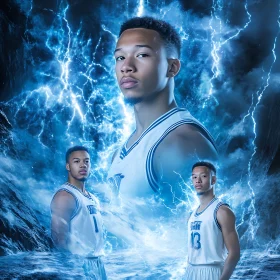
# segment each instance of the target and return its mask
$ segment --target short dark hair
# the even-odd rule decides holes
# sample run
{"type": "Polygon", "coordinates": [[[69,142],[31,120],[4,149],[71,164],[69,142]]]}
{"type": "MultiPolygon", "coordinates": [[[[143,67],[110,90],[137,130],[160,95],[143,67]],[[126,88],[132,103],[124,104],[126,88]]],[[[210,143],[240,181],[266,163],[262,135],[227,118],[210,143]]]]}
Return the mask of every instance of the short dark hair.
{"type": "Polygon", "coordinates": [[[216,169],[214,165],[212,163],[204,161],[202,161],[195,163],[192,167],[192,171],[193,171],[195,167],[204,166],[208,168],[212,171],[213,171],[216,176],[216,169]]]}
{"type": "Polygon", "coordinates": [[[86,147],[82,146],[75,146],[70,148],[67,150],[65,157],[66,161],[66,163],[67,163],[71,154],[72,153],[76,151],[87,151],[85,152],[89,153],[89,151],[86,147]]]}
{"type": "Polygon", "coordinates": [[[166,22],[161,20],[156,19],[152,17],[135,17],[126,21],[122,24],[120,29],[119,36],[120,37],[123,32],[128,29],[140,28],[149,29],[153,30],[159,33],[160,36],[164,42],[167,48],[175,48],[178,53],[178,57],[180,57],[181,49],[181,39],[178,33],[173,26],[166,22]]]}

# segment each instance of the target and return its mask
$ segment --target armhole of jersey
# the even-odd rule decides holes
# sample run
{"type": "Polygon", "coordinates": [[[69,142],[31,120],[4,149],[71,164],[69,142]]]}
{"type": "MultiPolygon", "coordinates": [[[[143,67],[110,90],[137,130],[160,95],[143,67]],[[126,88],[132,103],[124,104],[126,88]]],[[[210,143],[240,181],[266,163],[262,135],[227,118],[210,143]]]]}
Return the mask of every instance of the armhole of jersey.
{"type": "Polygon", "coordinates": [[[65,191],[69,193],[75,198],[76,206],[75,210],[73,214],[70,219],[72,220],[78,213],[80,209],[80,204],[78,199],[73,192],[72,192],[65,188],[62,188],[58,190],[54,195],[52,199],[53,200],[56,194],[61,191],[65,191]]]}
{"type": "Polygon", "coordinates": [[[112,164],[118,155],[119,153],[119,148],[115,150],[112,157],[111,161],[111,165],[112,164]]]}
{"type": "Polygon", "coordinates": [[[204,133],[202,133],[212,144],[216,150],[217,151],[214,141],[209,132],[204,127],[193,120],[191,119],[182,119],[182,120],[175,123],[168,128],[151,148],[148,153],[146,161],[146,175],[149,183],[154,192],[159,193],[160,191],[160,187],[158,183],[158,179],[155,173],[155,171],[153,165],[153,160],[155,152],[160,143],[162,142],[167,135],[178,127],[182,125],[187,124],[193,125],[200,128],[200,130],[204,133]]]}
{"type": "Polygon", "coordinates": [[[226,206],[230,208],[230,206],[226,203],[219,202],[215,208],[214,213],[214,219],[217,226],[222,233],[222,229],[218,221],[217,217],[217,213],[220,207],[222,206],[226,206]]]}

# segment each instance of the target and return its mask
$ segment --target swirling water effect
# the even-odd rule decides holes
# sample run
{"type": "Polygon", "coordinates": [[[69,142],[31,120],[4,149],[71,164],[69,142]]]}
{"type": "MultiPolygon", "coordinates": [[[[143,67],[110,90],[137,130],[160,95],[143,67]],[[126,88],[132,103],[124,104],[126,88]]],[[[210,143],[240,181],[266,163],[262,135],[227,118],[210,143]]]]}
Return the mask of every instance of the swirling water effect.
{"type": "MultiPolygon", "coordinates": [[[[158,206],[148,199],[107,203],[113,195],[106,183],[106,173],[110,165],[110,159],[119,142],[123,141],[133,129],[133,116],[131,108],[125,106],[114,76],[114,61],[112,56],[121,22],[132,16],[150,15],[165,19],[176,26],[183,40],[182,70],[176,81],[176,98],[180,106],[184,106],[209,129],[215,138],[220,149],[221,163],[216,191],[219,196],[228,201],[236,214],[242,250],[242,257],[232,279],[279,279],[280,246],[279,239],[279,169],[274,168],[280,136],[279,111],[279,63],[276,56],[279,51],[279,3],[275,1],[214,1],[210,3],[162,1],[124,1],[117,4],[112,2],[70,1],[49,2],[39,1],[8,1],[1,19],[8,38],[17,38],[18,45],[15,52],[11,41],[5,42],[10,51],[7,60],[7,77],[11,80],[3,90],[6,96],[0,106],[11,124],[2,123],[7,129],[1,135],[1,230],[1,246],[0,270],[2,279],[84,279],[81,259],[52,252],[51,242],[48,238],[50,221],[49,204],[54,190],[66,180],[64,165],[64,155],[66,148],[77,143],[85,145],[92,149],[93,171],[88,185],[90,190],[96,193],[103,205],[103,213],[106,232],[105,263],[109,279],[181,279],[186,263],[186,213],[196,202],[192,192],[190,182],[182,182],[181,187],[186,191],[188,199],[175,209],[165,208],[162,215],[158,215],[158,206]],[[10,14],[12,10],[20,20],[10,14]],[[156,216],[150,217],[152,211],[156,216]]],[[[5,49],[2,41],[3,54],[5,49]]]]}

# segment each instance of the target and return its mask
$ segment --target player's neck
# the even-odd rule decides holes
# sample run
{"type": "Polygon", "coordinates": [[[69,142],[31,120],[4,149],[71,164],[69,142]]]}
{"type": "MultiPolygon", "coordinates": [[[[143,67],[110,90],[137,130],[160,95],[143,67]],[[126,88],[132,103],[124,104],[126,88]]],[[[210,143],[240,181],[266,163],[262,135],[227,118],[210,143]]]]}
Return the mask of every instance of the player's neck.
{"type": "Polygon", "coordinates": [[[160,98],[155,98],[154,100],[144,101],[135,105],[134,107],[136,126],[136,130],[135,135],[140,136],[154,121],[167,112],[177,106],[175,99],[169,95],[169,96],[162,94],[163,95],[158,97],[160,98]]]}
{"type": "Polygon", "coordinates": [[[77,188],[83,193],[85,193],[85,182],[74,179],[76,178],[68,177],[68,183],[69,183],[77,188]]]}
{"type": "Polygon", "coordinates": [[[205,193],[204,194],[199,196],[200,206],[199,205],[199,210],[201,211],[207,207],[207,206],[210,202],[215,196],[213,192],[214,191],[210,191],[205,193]]]}

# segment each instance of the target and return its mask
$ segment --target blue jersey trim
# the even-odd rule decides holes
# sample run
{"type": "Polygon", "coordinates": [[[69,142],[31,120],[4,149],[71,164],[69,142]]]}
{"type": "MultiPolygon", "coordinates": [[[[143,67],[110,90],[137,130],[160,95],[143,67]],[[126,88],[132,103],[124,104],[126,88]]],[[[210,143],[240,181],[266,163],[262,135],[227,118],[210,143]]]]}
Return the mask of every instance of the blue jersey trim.
{"type": "Polygon", "coordinates": [[[73,185],[68,182],[66,182],[65,185],[66,185],[73,188],[83,195],[85,197],[93,201],[93,199],[88,191],[88,195],[82,192],[80,189],[73,185]]]}
{"type": "Polygon", "coordinates": [[[197,211],[199,207],[196,209],[194,216],[197,217],[204,213],[209,207],[210,205],[214,203],[217,199],[215,196],[209,203],[203,211],[199,212],[197,212],[197,211]]]}
{"type": "Polygon", "coordinates": [[[161,123],[174,114],[180,111],[186,111],[186,109],[177,107],[172,109],[160,117],[156,120],[145,130],[134,144],[128,149],[126,148],[127,144],[127,143],[135,131],[132,133],[126,142],[123,146],[120,153],[120,159],[122,159],[126,156],[132,151],[134,147],[138,145],[145,135],[149,134],[147,133],[149,132],[161,123]]]}
{"type": "Polygon", "coordinates": [[[69,193],[75,198],[76,204],[76,208],[70,219],[72,220],[78,213],[80,209],[80,204],[78,199],[73,192],[72,192],[65,188],[60,188],[55,194],[53,198],[53,200],[55,196],[58,192],[63,191],[65,191],[69,193]]]}
{"type": "Polygon", "coordinates": [[[148,181],[150,185],[154,192],[159,193],[160,191],[160,187],[158,183],[158,180],[153,167],[153,159],[156,149],[158,146],[164,139],[168,134],[180,126],[186,124],[197,126],[203,134],[212,144],[216,150],[217,152],[217,149],[214,140],[210,134],[205,127],[193,119],[182,119],[182,120],[175,123],[169,127],[152,147],[149,151],[148,154],[146,162],[146,173],[148,181]]]}
{"type": "Polygon", "coordinates": [[[230,207],[229,205],[225,203],[219,202],[215,208],[214,212],[213,216],[214,214],[214,219],[217,226],[222,233],[222,229],[218,221],[217,217],[217,213],[220,207],[224,205],[225,206],[230,207]]]}

